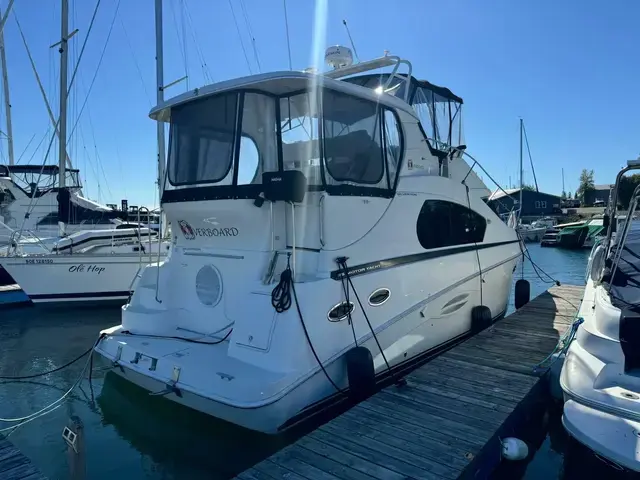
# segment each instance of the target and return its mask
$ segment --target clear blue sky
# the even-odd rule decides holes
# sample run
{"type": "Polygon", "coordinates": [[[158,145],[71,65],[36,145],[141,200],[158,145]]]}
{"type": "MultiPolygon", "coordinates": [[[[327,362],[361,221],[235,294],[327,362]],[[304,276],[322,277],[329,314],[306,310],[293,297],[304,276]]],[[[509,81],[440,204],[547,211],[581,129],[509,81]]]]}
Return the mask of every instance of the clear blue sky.
{"type": "MultiPolygon", "coordinates": [[[[640,3],[633,0],[606,2],[593,0],[571,1],[458,0],[448,1],[329,0],[326,27],[326,44],[349,44],[341,20],[346,17],[361,60],[381,56],[385,49],[412,60],[415,76],[446,86],[465,99],[465,132],[468,148],[500,183],[517,182],[518,162],[518,117],[524,117],[540,188],[553,193],[561,192],[561,171],[564,167],[566,191],[575,191],[581,168],[595,169],[595,183],[610,183],[626,160],[640,155],[640,99],[638,58],[640,3]]],[[[116,202],[127,196],[132,204],[153,204],[156,150],[155,123],[147,117],[155,96],[153,0],[121,0],[106,52],[78,127],[69,145],[73,163],[81,168],[89,197],[116,202]]],[[[184,75],[183,42],[185,38],[190,89],[208,83],[199,59],[194,33],[214,81],[249,74],[228,0],[165,0],[165,84],[184,75]]],[[[12,15],[5,28],[16,156],[20,155],[35,134],[20,163],[26,163],[35,151],[32,163],[42,163],[49,137],[36,149],[50,122],[12,15]]],[[[244,5],[255,38],[262,71],[287,69],[288,64],[282,0],[231,0],[253,71],[257,71],[243,9],[244,5]]],[[[48,48],[59,40],[60,1],[16,0],[14,5],[48,95],[57,114],[58,50],[48,48]]],[[[69,130],[75,124],[97,66],[119,0],[102,0],[69,105],[69,130]]],[[[310,65],[315,5],[313,0],[287,0],[293,65],[298,70],[310,65]]],[[[95,0],[70,0],[70,30],[80,29],[72,41],[70,72],[83,42],[95,4],[95,0]]],[[[188,87],[184,82],[168,90],[167,97],[181,93],[188,87]]],[[[531,168],[526,166],[525,181],[532,184],[531,168]]],[[[57,163],[56,145],[47,163],[57,163]]],[[[6,157],[6,144],[0,153],[6,157]]]]}

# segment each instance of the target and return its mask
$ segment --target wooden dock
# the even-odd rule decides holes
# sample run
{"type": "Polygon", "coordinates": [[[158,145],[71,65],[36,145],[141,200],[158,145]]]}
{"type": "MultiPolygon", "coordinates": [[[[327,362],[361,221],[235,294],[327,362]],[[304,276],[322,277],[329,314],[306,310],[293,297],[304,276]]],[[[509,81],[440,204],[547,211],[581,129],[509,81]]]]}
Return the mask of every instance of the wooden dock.
{"type": "Polygon", "coordinates": [[[4,480],[47,480],[47,478],[32,464],[30,460],[19,451],[11,442],[0,434],[0,478],[4,480]]]}
{"type": "Polygon", "coordinates": [[[237,478],[246,480],[251,479],[325,480],[332,479],[371,480],[486,478],[500,465],[500,437],[520,436],[531,427],[540,429],[546,406],[547,385],[533,369],[552,352],[560,337],[571,325],[579,307],[585,287],[571,286],[554,286],[519,310],[415,370],[406,377],[407,385],[388,387],[253,467],[240,474],[237,478]]]}

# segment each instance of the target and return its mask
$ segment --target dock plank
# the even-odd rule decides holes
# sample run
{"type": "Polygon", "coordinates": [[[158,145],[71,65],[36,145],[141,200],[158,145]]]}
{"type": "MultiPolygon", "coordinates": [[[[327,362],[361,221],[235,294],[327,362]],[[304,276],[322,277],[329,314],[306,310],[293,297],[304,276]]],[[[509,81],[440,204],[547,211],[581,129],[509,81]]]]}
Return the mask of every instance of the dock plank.
{"type": "Polygon", "coordinates": [[[0,434],[0,477],[4,480],[48,480],[32,463],[28,458],[24,455],[8,440],[0,434]]]}
{"type": "Polygon", "coordinates": [[[561,285],[553,287],[514,313],[421,366],[406,376],[407,385],[387,387],[239,476],[243,479],[325,479],[342,478],[351,480],[452,479],[487,472],[487,462],[499,462],[499,442],[495,441],[506,430],[510,431],[528,400],[540,390],[534,367],[549,355],[561,337],[573,324],[585,287],[561,285]]]}

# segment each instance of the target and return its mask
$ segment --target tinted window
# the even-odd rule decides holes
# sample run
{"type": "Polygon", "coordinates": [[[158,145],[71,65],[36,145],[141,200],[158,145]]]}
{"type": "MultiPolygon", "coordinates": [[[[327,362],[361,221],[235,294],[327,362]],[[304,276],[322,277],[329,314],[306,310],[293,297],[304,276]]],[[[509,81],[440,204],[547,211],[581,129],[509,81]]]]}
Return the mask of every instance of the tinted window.
{"type": "Polygon", "coordinates": [[[324,146],[324,158],[329,176],[338,182],[351,182],[362,184],[376,185],[380,183],[382,187],[387,187],[384,175],[384,158],[382,146],[381,117],[382,110],[378,104],[366,100],[332,91],[326,90],[323,94],[322,103],[324,146]]]}
{"type": "Polygon", "coordinates": [[[486,219],[482,216],[464,206],[450,202],[438,200],[427,200],[423,205],[417,221],[417,233],[420,244],[426,249],[431,249],[459,245],[483,242],[486,226],[486,219]]]}
{"type": "Polygon", "coordinates": [[[234,145],[234,132],[236,127],[238,94],[227,94],[218,96],[212,96],[202,100],[173,108],[171,115],[171,148],[169,154],[169,181],[174,185],[202,183],[218,183],[229,185],[233,182],[233,175],[229,175],[233,163],[234,145]]]}

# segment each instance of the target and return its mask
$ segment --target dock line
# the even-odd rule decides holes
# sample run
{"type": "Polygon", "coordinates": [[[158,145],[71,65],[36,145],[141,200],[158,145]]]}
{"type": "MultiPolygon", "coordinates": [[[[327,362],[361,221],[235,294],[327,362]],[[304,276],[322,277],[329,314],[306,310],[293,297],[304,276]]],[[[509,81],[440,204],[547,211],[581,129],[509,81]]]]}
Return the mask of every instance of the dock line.
{"type": "MultiPolygon", "coordinates": [[[[23,417],[9,418],[0,418],[0,422],[13,423],[18,423],[14,425],[0,429],[0,434],[9,430],[11,434],[17,428],[29,422],[54,411],[61,406],[62,402],[69,396],[82,381],[88,369],[92,364],[93,354],[91,354],[87,360],[78,377],[69,389],[59,398],[53,402],[39,410],[23,417]]],[[[28,376],[18,377],[7,377],[13,380],[17,380],[38,377],[58,371],[63,369],[78,361],[92,351],[102,338],[104,336],[101,334],[91,348],[80,356],[60,367],[48,372],[28,376]]]]}

